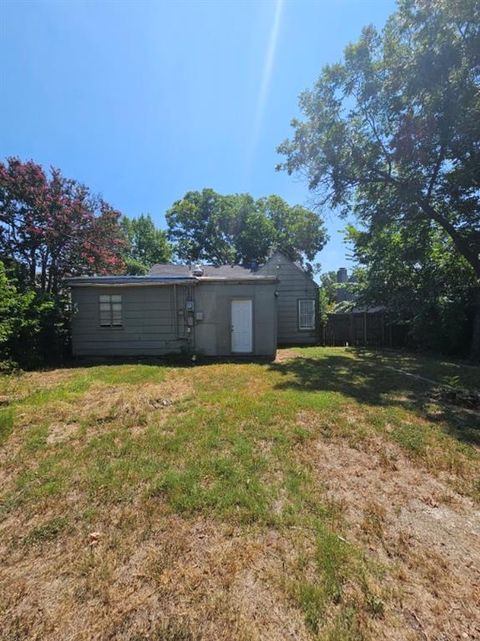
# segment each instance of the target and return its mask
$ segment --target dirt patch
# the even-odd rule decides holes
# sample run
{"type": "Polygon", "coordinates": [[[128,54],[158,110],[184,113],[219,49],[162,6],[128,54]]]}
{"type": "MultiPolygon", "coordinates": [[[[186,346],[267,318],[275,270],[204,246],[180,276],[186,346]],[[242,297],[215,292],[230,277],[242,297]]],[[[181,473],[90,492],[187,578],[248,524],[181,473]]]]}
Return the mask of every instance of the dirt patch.
{"type": "Polygon", "coordinates": [[[47,439],[47,445],[53,445],[67,440],[74,434],[75,434],[79,427],[79,423],[59,423],[50,425],[48,434],[47,439]]]}
{"type": "Polygon", "coordinates": [[[282,572],[281,543],[267,532],[251,531],[215,523],[206,519],[189,520],[165,514],[161,506],[153,504],[119,507],[104,519],[88,525],[78,523],[75,532],[56,540],[26,549],[2,550],[0,554],[0,628],[5,639],[64,641],[97,641],[111,639],[126,641],[141,639],[176,639],[213,641],[226,640],[303,641],[311,638],[305,628],[302,614],[290,605],[283,594],[269,581],[269,574],[282,572]],[[93,540],[89,533],[91,527],[96,532],[93,540]]]}
{"type": "Polygon", "coordinates": [[[480,510],[472,501],[454,492],[446,482],[413,465],[396,447],[378,439],[361,445],[364,449],[355,449],[341,442],[319,440],[302,453],[312,467],[317,480],[324,485],[329,496],[342,506],[350,540],[367,549],[369,556],[387,570],[384,585],[391,596],[383,622],[377,624],[379,638],[444,640],[480,638],[480,510]]]}
{"type": "Polygon", "coordinates": [[[94,385],[83,398],[82,405],[79,409],[80,415],[90,423],[109,423],[120,419],[128,422],[138,427],[145,423],[149,413],[160,409],[165,416],[180,400],[188,396],[193,390],[192,384],[187,380],[180,377],[160,383],[148,383],[134,388],[117,386],[94,385]]]}
{"type": "Polygon", "coordinates": [[[298,357],[298,352],[292,349],[288,349],[284,348],[282,349],[278,349],[277,352],[276,357],[274,362],[277,363],[285,362],[286,361],[291,360],[298,357]]]}

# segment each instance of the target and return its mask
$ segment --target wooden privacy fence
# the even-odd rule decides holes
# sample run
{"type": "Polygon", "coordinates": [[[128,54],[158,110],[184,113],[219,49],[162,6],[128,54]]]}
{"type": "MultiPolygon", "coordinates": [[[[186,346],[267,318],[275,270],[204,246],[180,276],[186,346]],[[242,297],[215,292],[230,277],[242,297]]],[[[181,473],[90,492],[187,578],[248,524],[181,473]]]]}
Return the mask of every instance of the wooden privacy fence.
{"type": "Polygon", "coordinates": [[[385,310],[373,311],[367,311],[363,310],[346,313],[337,313],[329,314],[327,322],[323,328],[323,341],[325,345],[338,346],[352,345],[357,346],[391,346],[398,347],[405,344],[406,334],[406,327],[401,325],[388,322],[385,310]]]}

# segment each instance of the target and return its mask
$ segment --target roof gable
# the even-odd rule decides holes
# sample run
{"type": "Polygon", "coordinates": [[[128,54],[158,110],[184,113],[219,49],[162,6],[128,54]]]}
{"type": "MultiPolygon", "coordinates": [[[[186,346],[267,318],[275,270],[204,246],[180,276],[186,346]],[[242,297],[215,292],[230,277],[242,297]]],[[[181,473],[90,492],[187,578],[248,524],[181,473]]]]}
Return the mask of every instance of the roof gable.
{"type": "Polygon", "coordinates": [[[272,273],[272,269],[281,265],[287,265],[297,271],[306,279],[317,287],[319,286],[313,279],[311,275],[298,263],[292,260],[281,251],[278,250],[274,252],[263,266],[259,268],[258,273],[272,273]]]}

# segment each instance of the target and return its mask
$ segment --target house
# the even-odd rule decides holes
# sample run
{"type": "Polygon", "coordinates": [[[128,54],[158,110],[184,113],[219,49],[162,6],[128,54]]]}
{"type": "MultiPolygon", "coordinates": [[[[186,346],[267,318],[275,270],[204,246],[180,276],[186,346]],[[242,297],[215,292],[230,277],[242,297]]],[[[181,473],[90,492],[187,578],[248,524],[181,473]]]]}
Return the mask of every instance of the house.
{"type": "MultiPolygon", "coordinates": [[[[314,344],[318,343],[318,286],[309,273],[278,250],[267,261],[263,266],[244,267],[239,265],[229,266],[202,266],[205,277],[221,276],[231,280],[236,276],[249,277],[253,275],[275,277],[278,281],[276,289],[277,305],[277,341],[279,345],[291,345],[314,344]]],[[[152,276],[188,276],[191,272],[189,266],[185,265],[157,264],[148,272],[152,276]]]]}
{"type": "Polygon", "coordinates": [[[355,301],[356,297],[355,293],[352,289],[351,284],[355,284],[357,282],[354,275],[349,276],[347,268],[342,267],[338,269],[336,278],[337,282],[336,297],[336,303],[340,303],[351,302],[355,301]]]}
{"type": "Polygon", "coordinates": [[[72,324],[72,349],[75,356],[116,356],[161,355],[184,352],[214,356],[246,355],[274,358],[278,341],[286,344],[316,342],[316,286],[312,279],[300,268],[280,254],[276,254],[260,269],[237,266],[217,266],[155,265],[147,276],[76,277],[68,281],[72,294],[73,315],[72,324]],[[282,311],[277,317],[277,309],[282,311]]]}
{"type": "Polygon", "coordinates": [[[275,252],[265,264],[258,269],[258,274],[274,276],[278,279],[277,294],[277,309],[278,319],[277,328],[279,345],[311,345],[317,343],[319,334],[318,317],[318,286],[310,274],[303,269],[300,265],[292,261],[280,252],[275,252]]]}

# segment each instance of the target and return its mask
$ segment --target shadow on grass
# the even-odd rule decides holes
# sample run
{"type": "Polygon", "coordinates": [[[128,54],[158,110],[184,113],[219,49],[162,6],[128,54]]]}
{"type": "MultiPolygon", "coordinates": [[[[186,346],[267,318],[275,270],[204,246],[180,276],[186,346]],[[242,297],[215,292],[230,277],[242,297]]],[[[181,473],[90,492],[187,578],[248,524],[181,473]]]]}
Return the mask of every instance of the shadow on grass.
{"type": "Polygon", "coordinates": [[[39,367],[26,368],[22,371],[31,372],[47,372],[60,369],[75,369],[105,366],[140,365],[163,367],[189,368],[197,366],[215,365],[228,363],[237,364],[259,363],[266,364],[273,362],[274,357],[248,355],[244,356],[209,356],[197,355],[193,360],[192,355],[178,354],[157,356],[83,356],[73,357],[57,362],[50,363],[39,367]]]}
{"type": "Polygon", "coordinates": [[[403,408],[413,411],[423,418],[440,425],[449,433],[460,441],[480,446],[480,413],[468,409],[436,402],[432,398],[431,393],[435,387],[432,383],[406,376],[383,365],[370,353],[353,349],[354,358],[342,355],[321,354],[317,357],[301,356],[288,360],[271,364],[268,368],[286,377],[283,381],[276,384],[276,389],[291,389],[310,392],[336,392],[367,406],[390,408],[403,408]]]}

